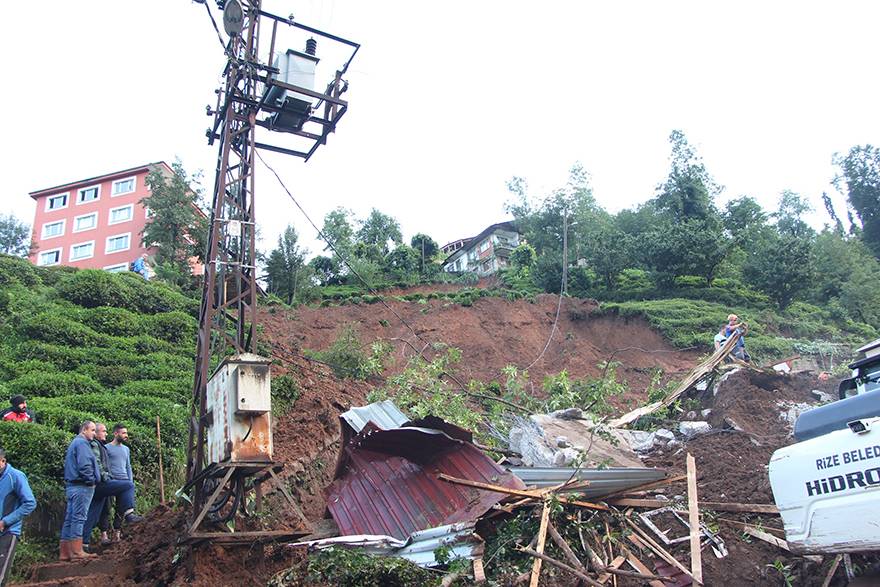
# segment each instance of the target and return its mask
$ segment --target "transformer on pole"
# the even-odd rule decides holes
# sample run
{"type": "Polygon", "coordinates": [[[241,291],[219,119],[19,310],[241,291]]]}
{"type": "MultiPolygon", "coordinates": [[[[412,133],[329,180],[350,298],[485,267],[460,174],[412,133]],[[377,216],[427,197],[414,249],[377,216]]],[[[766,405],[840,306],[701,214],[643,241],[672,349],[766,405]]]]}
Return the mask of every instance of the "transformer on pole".
{"type": "MultiPolygon", "coordinates": [[[[216,3],[223,8],[223,27],[229,37],[224,46],[227,60],[215,108],[207,107],[214,123],[207,133],[209,144],[220,141],[212,202],[201,305],[188,445],[186,483],[181,491],[192,502],[194,517],[188,532],[190,541],[212,539],[227,542],[250,542],[266,537],[279,538],[279,532],[200,532],[202,522],[228,522],[240,513],[247,515],[245,493],[256,491],[256,505],[262,502],[262,482],[276,480],[282,466],[272,460],[271,402],[268,360],[255,354],[257,297],[255,195],[255,157],[257,148],[299,157],[307,161],[326,140],[346,111],[349,103],[341,98],[349,84],[342,78],[359,47],[357,43],[261,10],[261,0],[229,0],[216,3]],[[313,88],[318,61],[316,36],[346,49],[350,54],[322,92],[313,88]],[[302,49],[275,50],[281,29],[309,36],[302,49]],[[258,141],[258,128],[261,134],[286,135],[287,143],[258,141]],[[260,44],[264,26],[270,26],[268,51],[263,52],[260,44]]],[[[308,523],[281,482],[277,483],[300,520],[305,531],[285,534],[308,534],[308,523]]],[[[205,6],[221,37],[210,8],[205,6]]]]}

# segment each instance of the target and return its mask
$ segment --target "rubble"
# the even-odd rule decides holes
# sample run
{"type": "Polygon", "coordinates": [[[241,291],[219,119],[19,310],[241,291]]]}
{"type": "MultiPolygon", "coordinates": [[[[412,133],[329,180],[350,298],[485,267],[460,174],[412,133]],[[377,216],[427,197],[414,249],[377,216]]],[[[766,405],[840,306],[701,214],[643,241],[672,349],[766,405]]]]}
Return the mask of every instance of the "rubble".
{"type": "Polygon", "coordinates": [[[792,434],[795,423],[800,415],[804,412],[813,408],[814,405],[803,402],[780,401],[777,404],[780,410],[779,419],[787,425],[792,434]]]}
{"type": "Polygon", "coordinates": [[[686,439],[690,439],[701,434],[704,434],[708,432],[712,429],[711,425],[707,422],[703,421],[681,421],[679,424],[679,431],[686,439]]]}
{"type": "Polygon", "coordinates": [[[829,394],[821,390],[814,389],[809,393],[821,404],[833,402],[836,398],[829,394]]]}

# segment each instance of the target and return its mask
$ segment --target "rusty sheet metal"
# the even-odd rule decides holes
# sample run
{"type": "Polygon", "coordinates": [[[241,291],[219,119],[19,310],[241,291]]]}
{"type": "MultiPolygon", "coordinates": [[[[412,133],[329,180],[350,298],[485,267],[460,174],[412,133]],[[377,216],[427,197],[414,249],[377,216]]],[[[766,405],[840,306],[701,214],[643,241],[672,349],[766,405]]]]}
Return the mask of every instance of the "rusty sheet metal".
{"type": "Polygon", "coordinates": [[[336,481],[327,489],[328,508],[343,535],[373,534],[391,536],[402,540],[419,531],[450,524],[474,521],[503,498],[504,494],[462,486],[440,481],[437,477],[441,472],[455,477],[520,489],[526,487],[519,478],[499,466],[472,444],[453,438],[440,430],[412,427],[383,430],[369,424],[344,450],[336,481]]]}

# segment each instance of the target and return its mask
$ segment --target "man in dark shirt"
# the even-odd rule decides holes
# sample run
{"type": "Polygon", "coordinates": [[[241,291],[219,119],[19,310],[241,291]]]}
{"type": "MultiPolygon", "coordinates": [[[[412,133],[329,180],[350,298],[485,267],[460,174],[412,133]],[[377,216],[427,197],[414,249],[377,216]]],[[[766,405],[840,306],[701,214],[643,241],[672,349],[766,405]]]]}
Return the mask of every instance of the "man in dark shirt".
{"type": "Polygon", "coordinates": [[[86,420],[81,426],[79,434],[73,439],[66,452],[64,466],[65,491],[67,502],[64,521],[61,529],[60,552],[60,560],[90,558],[95,555],[83,552],[83,532],[89,509],[95,490],[95,486],[100,479],[99,467],[89,443],[95,436],[96,427],[94,422],[86,420]]]}

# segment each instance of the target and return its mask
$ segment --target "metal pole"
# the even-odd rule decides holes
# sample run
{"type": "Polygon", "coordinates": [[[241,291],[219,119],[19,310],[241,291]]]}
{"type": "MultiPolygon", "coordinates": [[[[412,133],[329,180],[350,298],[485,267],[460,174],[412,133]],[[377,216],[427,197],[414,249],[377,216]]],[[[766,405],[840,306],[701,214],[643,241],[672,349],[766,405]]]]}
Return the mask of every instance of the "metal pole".
{"type": "Polygon", "coordinates": [[[163,506],[166,504],[165,495],[163,466],[161,441],[160,422],[160,418],[157,414],[156,419],[157,447],[158,453],[159,474],[160,492],[160,499],[163,506]]]}

